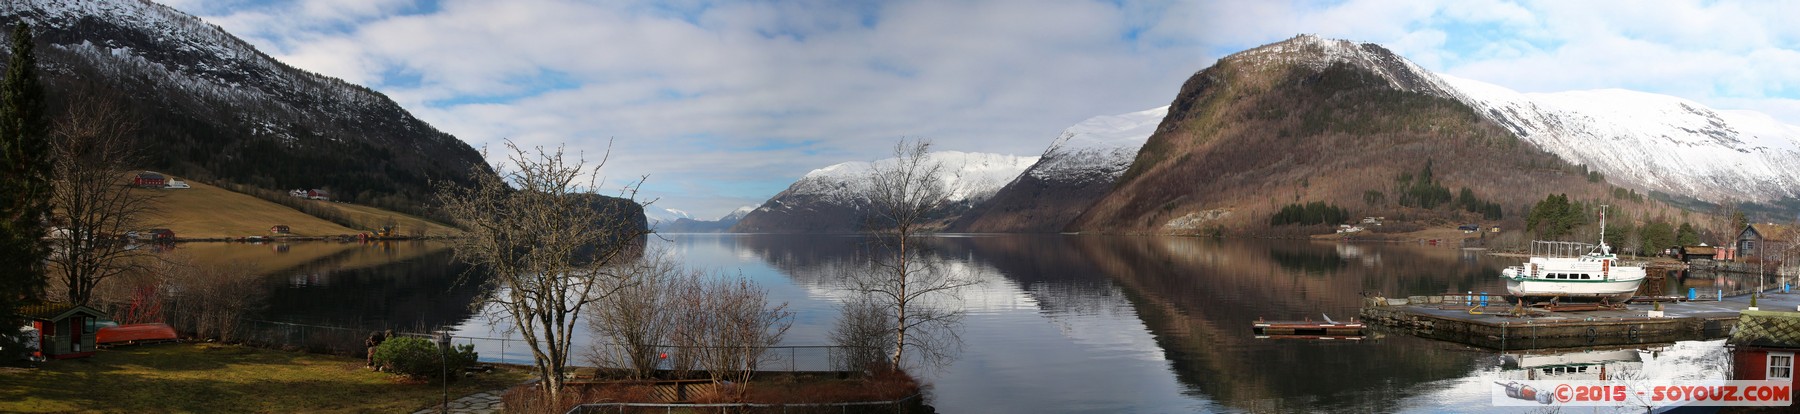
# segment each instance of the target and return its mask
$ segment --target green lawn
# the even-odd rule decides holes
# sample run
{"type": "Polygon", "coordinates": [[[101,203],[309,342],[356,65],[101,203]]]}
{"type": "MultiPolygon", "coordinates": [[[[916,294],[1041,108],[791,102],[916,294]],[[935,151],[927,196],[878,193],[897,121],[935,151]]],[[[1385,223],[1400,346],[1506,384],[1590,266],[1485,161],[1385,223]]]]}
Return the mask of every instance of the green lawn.
{"type": "MultiPolygon", "coordinates": [[[[38,369],[0,368],[0,412],[197,412],[280,412],[332,413],[337,412],[408,412],[433,406],[441,399],[439,384],[415,382],[365,369],[362,359],[214,344],[163,344],[115,348],[100,351],[95,357],[45,362],[38,369]]],[[[510,387],[528,378],[522,370],[500,370],[452,382],[450,399],[476,392],[510,387]]]]}

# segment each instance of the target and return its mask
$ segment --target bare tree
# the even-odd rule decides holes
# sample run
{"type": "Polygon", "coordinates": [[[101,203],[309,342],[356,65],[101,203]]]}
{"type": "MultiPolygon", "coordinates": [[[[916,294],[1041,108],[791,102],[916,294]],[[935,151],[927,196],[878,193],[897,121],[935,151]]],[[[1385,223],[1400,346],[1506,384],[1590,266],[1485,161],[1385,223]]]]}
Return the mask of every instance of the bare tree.
{"type": "Polygon", "coordinates": [[[683,271],[678,264],[661,252],[653,252],[631,269],[634,275],[628,284],[618,289],[613,300],[592,307],[590,311],[589,327],[603,342],[597,343],[593,358],[597,366],[628,366],[635,378],[647,378],[656,370],[666,351],[663,347],[669,337],[676,313],[672,291],[680,280],[683,271]]]}
{"type": "MultiPolygon", "coordinates": [[[[641,250],[639,240],[650,232],[629,219],[626,203],[609,203],[594,193],[605,158],[591,166],[584,158],[567,159],[560,147],[551,152],[540,147],[528,152],[508,140],[508,162],[500,165],[495,176],[474,171],[470,188],[443,186],[437,194],[446,214],[467,231],[463,237],[455,239],[456,256],[491,273],[487,282],[490,293],[478,299],[477,306],[491,304],[512,321],[530,348],[542,389],[554,401],[558,401],[571,351],[572,336],[584,308],[607,299],[630,282],[619,266],[641,250]]],[[[623,198],[633,198],[642,178],[621,191],[623,198]]]]}
{"type": "Polygon", "coordinates": [[[894,148],[895,163],[877,162],[866,178],[866,195],[870,207],[867,229],[873,234],[877,251],[873,256],[872,271],[851,275],[848,283],[859,299],[873,301],[873,306],[886,312],[892,335],[890,361],[893,367],[903,368],[909,347],[918,352],[921,360],[934,363],[945,361],[961,342],[957,330],[963,312],[944,299],[955,299],[959,290],[976,282],[940,268],[927,258],[921,237],[928,231],[932,216],[949,204],[950,192],[941,179],[943,166],[929,158],[930,142],[901,140],[894,148]]]}
{"type": "Polygon", "coordinates": [[[831,354],[834,369],[845,371],[877,372],[887,370],[889,362],[887,353],[894,347],[892,329],[888,321],[889,315],[885,309],[872,300],[859,297],[841,304],[840,317],[829,334],[832,344],[840,348],[831,354]]]}
{"type": "Polygon", "coordinates": [[[96,286],[108,279],[140,269],[153,255],[121,237],[146,227],[142,222],[152,212],[154,195],[150,192],[133,189],[125,182],[136,160],[133,135],[136,123],[109,100],[87,96],[76,99],[53,128],[52,196],[51,202],[61,226],[52,239],[51,270],[66,291],[68,302],[87,305],[96,286]]]}

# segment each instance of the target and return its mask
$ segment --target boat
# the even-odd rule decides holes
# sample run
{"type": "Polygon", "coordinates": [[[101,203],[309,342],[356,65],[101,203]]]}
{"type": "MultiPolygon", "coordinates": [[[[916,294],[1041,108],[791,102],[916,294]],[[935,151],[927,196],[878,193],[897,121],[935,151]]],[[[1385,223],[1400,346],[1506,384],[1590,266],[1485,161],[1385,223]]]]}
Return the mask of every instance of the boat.
{"type": "Polygon", "coordinates": [[[1511,266],[1502,271],[1502,278],[1506,279],[1509,293],[1522,300],[1598,299],[1603,302],[1622,303],[1631,299],[1646,278],[1644,267],[1619,265],[1617,257],[1604,241],[1605,227],[1605,216],[1602,212],[1600,224],[1601,243],[1597,244],[1560,241],[1533,241],[1529,261],[1518,266],[1511,266]]]}
{"type": "Polygon", "coordinates": [[[100,346],[108,347],[123,344],[141,344],[176,341],[178,338],[175,331],[168,325],[161,323],[147,323],[143,324],[130,324],[102,327],[97,331],[96,343],[100,346]]]}

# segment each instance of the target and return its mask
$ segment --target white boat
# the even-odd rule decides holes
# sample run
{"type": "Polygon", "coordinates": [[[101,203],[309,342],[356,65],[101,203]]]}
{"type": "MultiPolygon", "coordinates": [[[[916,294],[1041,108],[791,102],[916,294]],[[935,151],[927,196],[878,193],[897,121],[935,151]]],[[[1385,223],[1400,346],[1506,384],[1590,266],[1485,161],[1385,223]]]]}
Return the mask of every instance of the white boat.
{"type": "Polygon", "coordinates": [[[1509,293],[1522,299],[1592,298],[1621,303],[1631,298],[1645,279],[1646,273],[1643,267],[1618,265],[1617,257],[1604,241],[1605,218],[1601,215],[1601,243],[1594,245],[1576,242],[1533,241],[1530,261],[1519,266],[1509,267],[1502,271],[1502,277],[1506,279],[1509,293]]]}

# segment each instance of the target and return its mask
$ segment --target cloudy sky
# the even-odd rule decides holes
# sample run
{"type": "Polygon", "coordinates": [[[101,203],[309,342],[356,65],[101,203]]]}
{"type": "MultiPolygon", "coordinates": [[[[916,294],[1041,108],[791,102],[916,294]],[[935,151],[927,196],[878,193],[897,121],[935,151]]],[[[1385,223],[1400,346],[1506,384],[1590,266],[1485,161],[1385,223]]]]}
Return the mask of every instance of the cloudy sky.
{"type": "Polygon", "coordinates": [[[225,28],[286,63],[382,90],[421,118],[479,148],[509,138],[526,145],[566,145],[595,159],[610,147],[612,154],[604,171],[615,187],[626,179],[649,176],[640,198],[713,219],[740,205],[759,204],[808,171],[838,162],[882,159],[899,138],[927,138],[942,149],[1036,155],[1065,127],[1093,115],[1130,112],[1167,105],[1185,78],[1226,54],[1305,33],[1382,44],[1429,69],[1532,93],[1620,87],[1680,96],[1723,109],[1755,109],[1800,125],[1800,27],[1784,20],[1800,14],[1796,3],[1676,2],[1459,1],[1442,4],[1381,0],[1340,2],[1059,0],[989,1],[868,1],[302,0],[159,0],[225,28]]]}

